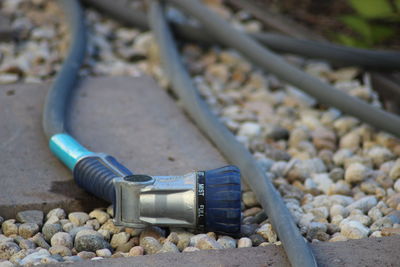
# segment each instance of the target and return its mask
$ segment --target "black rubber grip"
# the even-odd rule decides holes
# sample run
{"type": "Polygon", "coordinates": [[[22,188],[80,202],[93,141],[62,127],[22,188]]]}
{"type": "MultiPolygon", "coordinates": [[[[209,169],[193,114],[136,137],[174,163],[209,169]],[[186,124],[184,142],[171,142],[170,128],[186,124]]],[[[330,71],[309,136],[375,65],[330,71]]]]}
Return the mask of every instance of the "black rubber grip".
{"type": "Polygon", "coordinates": [[[74,178],[77,184],[84,189],[97,197],[105,200],[113,204],[114,204],[115,200],[115,192],[113,182],[114,179],[128,175],[132,175],[132,173],[126,168],[117,161],[113,157],[109,156],[102,157],[98,156],[92,156],[83,159],[78,162],[74,169],[74,178]]]}

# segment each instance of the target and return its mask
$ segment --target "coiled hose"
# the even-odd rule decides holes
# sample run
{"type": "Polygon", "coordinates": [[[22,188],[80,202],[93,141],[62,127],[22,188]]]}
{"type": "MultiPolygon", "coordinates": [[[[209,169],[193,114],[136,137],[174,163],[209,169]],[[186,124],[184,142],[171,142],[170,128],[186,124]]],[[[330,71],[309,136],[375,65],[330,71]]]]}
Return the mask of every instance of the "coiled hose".
{"type": "Polygon", "coordinates": [[[84,60],[86,49],[86,34],[83,11],[78,0],[57,0],[65,15],[65,18],[70,30],[70,45],[69,50],[62,65],[61,69],[58,73],[51,87],[46,96],[42,121],[43,127],[45,134],[49,139],[56,134],[66,132],[65,119],[66,111],[72,91],[77,82],[79,70],[84,60]]]}
{"type": "Polygon", "coordinates": [[[240,168],[244,177],[252,189],[256,193],[257,198],[268,215],[283,244],[288,257],[293,266],[317,266],[316,261],[309,246],[299,232],[290,213],[271,182],[270,177],[266,176],[263,172],[257,165],[249,151],[240,144],[229,130],[213,115],[199,95],[181,61],[169,27],[165,21],[164,14],[160,5],[157,1],[152,1],[149,16],[151,28],[159,45],[161,58],[168,76],[171,80],[174,91],[182,102],[185,110],[198,126],[212,141],[226,157],[231,162],[240,168]]]}
{"type": "Polygon", "coordinates": [[[383,130],[396,136],[400,137],[400,118],[381,109],[375,107],[357,98],[351,96],[329,85],[291,65],[279,56],[272,52],[244,34],[236,30],[224,20],[210,11],[203,5],[195,0],[188,0],[184,1],[174,0],[169,0],[169,2],[180,8],[200,21],[208,33],[225,45],[236,49],[257,65],[281,79],[286,81],[314,97],[322,104],[335,107],[347,114],[354,116],[376,128],[383,130]]]}
{"type": "MultiPolygon", "coordinates": [[[[354,65],[366,68],[383,70],[400,69],[400,53],[395,51],[377,51],[365,49],[347,47],[345,46],[327,43],[297,39],[278,34],[262,32],[263,33],[248,33],[247,35],[257,41],[269,48],[278,52],[298,54],[305,57],[325,59],[333,63],[339,64],[343,66],[354,65]]],[[[146,16],[142,11],[136,10],[123,4],[122,1],[96,0],[80,0],[86,4],[90,5],[125,25],[130,26],[137,27],[143,30],[148,30],[149,28],[146,16]]],[[[203,28],[190,25],[171,22],[171,26],[175,34],[180,38],[199,43],[208,45],[212,45],[218,42],[217,38],[214,38],[209,34],[203,28]]]]}

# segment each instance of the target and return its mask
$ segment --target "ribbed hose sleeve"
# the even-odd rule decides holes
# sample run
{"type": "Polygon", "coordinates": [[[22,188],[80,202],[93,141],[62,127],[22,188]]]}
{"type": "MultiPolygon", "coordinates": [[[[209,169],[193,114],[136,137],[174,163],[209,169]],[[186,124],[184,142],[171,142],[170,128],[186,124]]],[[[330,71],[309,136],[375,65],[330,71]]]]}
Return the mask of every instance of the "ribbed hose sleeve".
{"type": "Polygon", "coordinates": [[[235,138],[231,132],[213,115],[199,95],[182,63],[174,42],[170,29],[166,23],[162,9],[157,1],[152,1],[149,15],[151,27],[159,45],[161,58],[166,72],[172,83],[174,92],[177,94],[183,105],[185,110],[201,130],[206,134],[225,156],[230,162],[238,166],[247,182],[255,193],[260,203],[269,216],[274,228],[282,242],[289,259],[293,266],[304,267],[316,266],[316,261],[309,246],[299,232],[288,209],[272,184],[271,181],[257,165],[249,151],[242,146],[235,138]]]}
{"type": "Polygon", "coordinates": [[[381,109],[375,107],[355,97],[353,97],[329,85],[291,65],[279,56],[272,52],[244,34],[236,30],[225,21],[210,11],[198,1],[194,0],[178,1],[180,0],[169,0],[169,2],[179,7],[200,21],[209,34],[213,36],[226,46],[234,48],[240,52],[253,62],[262,68],[267,72],[274,74],[279,78],[293,85],[314,97],[322,104],[337,108],[343,112],[358,118],[362,121],[367,123],[379,129],[400,137],[400,118],[381,109]]]}
{"type": "Polygon", "coordinates": [[[65,132],[65,117],[67,106],[69,102],[70,95],[76,83],[80,67],[82,64],[85,56],[86,46],[86,34],[84,20],[83,11],[78,0],[57,0],[61,8],[64,12],[67,25],[69,26],[70,34],[70,47],[60,70],[55,78],[54,82],[48,92],[45,100],[44,109],[42,120],[43,128],[46,135],[49,139],[55,134],[65,132]]]}

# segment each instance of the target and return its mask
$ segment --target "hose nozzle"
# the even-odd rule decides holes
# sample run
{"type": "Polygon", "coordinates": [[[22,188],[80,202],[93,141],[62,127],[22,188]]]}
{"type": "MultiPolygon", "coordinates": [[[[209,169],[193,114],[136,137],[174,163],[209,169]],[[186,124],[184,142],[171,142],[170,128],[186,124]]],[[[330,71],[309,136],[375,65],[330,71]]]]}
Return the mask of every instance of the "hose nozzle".
{"type": "Polygon", "coordinates": [[[234,166],[227,166],[215,170],[194,172],[181,176],[161,176],[131,175],[114,179],[115,195],[116,196],[114,205],[115,215],[115,224],[129,227],[142,228],[149,224],[161,226],[174,226],[194,228],[202,230],[229,233],[238,233],[240,229],[241,216],[240,209],[241,194],[240,185],[240,171],[234,166]]]}

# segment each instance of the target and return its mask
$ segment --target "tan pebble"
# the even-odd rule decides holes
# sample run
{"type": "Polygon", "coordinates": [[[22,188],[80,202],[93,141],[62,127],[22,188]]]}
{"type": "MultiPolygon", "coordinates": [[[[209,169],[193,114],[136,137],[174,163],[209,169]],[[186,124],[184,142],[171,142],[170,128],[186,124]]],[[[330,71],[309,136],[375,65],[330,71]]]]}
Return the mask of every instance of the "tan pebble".
{"type": "Polygon", "coordinates": [[[179,241],[179,237],[177,233],[175,232],[171,232],[167,238],[166,241],[168,241],[174,243],[176,245],[177,245],[179,241]]]}
{"type": "Polygon", "coordinates": [[[73,212],[68,215],[68,219],[75,225],[80,226],[84,225],[90,218],[88,214],[84,212],[73,212]]]}
{"type": "Polygon", "coordinates": [[[115,248],[121,245],[127,243],[131,235],[125,232],[120,232],[122,233],[114,234],[112,237],[110,243],[111,247],[115,248]]]}
{"type": "Polygon", "coordinates": [[[100,257],[107,258],[111,257],[112,255],[111,251],[109,249],[105,248],[106,249],[101,249],[96,251],[96,255],[100,257]]]}
{"type": "Polygon", "coordinates": [[[131,239],[127,242],[118,246],[116,249],[116,251],[124,252],[125,253],[129,252],[132,247],[138,244],[137,240],[136,240],[133,238],[131,239]]]}
{"type": "Polygon", "coordinates": [[[39,231],[39,227],[37,224],[33,223],[24,223],[20,225],[18,231],[20,236],[26,239],[31,237],[35,235],[39,231]]]}
{"type": "Polygon", "coordinates": [[[132,247],[129,252],[129,256],[139,256],[144,254],[144,251],[143,247],[139,246],[134,246],[136,247],[132,247]]]}
{"type": "Polygon", "coordinates": [[[187,247],[181,252],[192,252],[199,251],[201,250],[195,247],[187,247]]]}
{"type": "Polygon", "coordinates": [[[255,207],[248,209],[244,211],[244,214],[243,212],[244,217],[253,216],[255,215],[262,210],[260,207],[255,207]]]}
{"type": "Polygon", "coordinates": [[[196,247],[202,250],[203,250],[222,249],[223,247],[214,239],[208,236],[203,238],[202,238],[197,242],[196,247]]]}
{"type": "Polygon", "coordinates": [[[110,215],[103,211],[96,209],[98,210],[93,210],[93,211],[89,213],[89,217],[97,219],[100,224],[104,224],[109,218],[110,220],[110,215]]]}
{"type": "Polygon", "coordinates": [[[96,253],[88,251],[82,251],[78,253],[77,256],[81,257],[83,259],[90,259],[96,257],[96,253]]]}
{"type": "Polygon", "coordinates": [[[18,234],[18,226],[19,225],[15,224],[15,219],[10,219],[5,221],[4,221],[1,226],[3,234],[6,236],[14,235],[18,234]]]}

